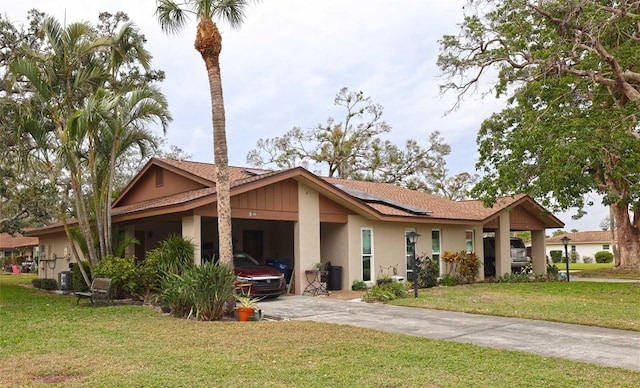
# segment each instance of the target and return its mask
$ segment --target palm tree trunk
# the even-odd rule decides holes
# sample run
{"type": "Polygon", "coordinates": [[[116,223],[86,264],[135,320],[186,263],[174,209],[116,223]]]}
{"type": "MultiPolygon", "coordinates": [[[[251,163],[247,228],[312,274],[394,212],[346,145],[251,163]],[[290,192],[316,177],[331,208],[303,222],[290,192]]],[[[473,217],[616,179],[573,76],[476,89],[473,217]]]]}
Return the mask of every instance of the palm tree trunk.
{"type": "Polygon", "coordinates": [[[212,105],[212,110],[214,157],[214,162],[216,166],[216,179],[219,251],[221,263],[232,265],[233,261],[232,230],[230,196],[230,182],[225,122],[225,113],[220,70],[219,57],[222,46],[222,38],[216,25],[210,18],[203,18],[198,25],[195,47],[200,53],[205,63],[208,75],[212,105]]]}

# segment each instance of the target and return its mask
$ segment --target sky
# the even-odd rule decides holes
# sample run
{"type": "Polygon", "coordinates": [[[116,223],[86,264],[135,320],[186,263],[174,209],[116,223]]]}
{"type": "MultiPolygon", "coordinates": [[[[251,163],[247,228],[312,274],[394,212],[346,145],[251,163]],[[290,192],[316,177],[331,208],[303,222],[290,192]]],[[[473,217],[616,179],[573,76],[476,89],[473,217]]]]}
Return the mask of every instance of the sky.
{"type": "MultiPolygon", "coordinates": [[[[454,103],[454,95],[440,96],[439,85],[443,82],[436,64],[439,47],[438,40],[445,34],[455,34],[463,18],[462,9],[465,0],[405,0],[391,2],[387,0],[263,0],[249,7],[245,22],[240,29],[232,29],[223,23],[218,23],[223,37],[223,48],[220,58],[230,165],[246,166],[246,154],[255,147],[257,140],[280,136],[295,126],[312,128],[332,117],[341,122],[345,113],[332,103],[335,96],[342,87],[362,92],[384,108],[383,119],[393,127],[387,138],[400,147],[410,138],[426,148],[429,134],[438,130],[453,150],[446,161],[450,173],[474,172],[477,156],[476,135],[482,121],[501,108],[505,103],[480,92],[467,96],[459,109],[449,113],[454,103]]],[[[176,36],[162,33],[154,14],[156,0],[0,0],[0,9],[13,23],[25,22],[28,10],[35,8],[68,23],[80,21],[98,22],[98,13],[124,11],[147,38],[146,48],[153,56],[152,67],[166,72],[166,79],[160,87],[168,99],[173,120],[166,135],[167,143],[180,147],[196,161],[213,163],[213,144],[209,88],[203,60],[193,46],[196,24],[194,19],[176,36]]],[[[599,224],[609,212],[601,206],[593,206],[581,220],[572,220],[575,210],[556,214],[566,225],[565,230],[599,230],[599,224]]]]}

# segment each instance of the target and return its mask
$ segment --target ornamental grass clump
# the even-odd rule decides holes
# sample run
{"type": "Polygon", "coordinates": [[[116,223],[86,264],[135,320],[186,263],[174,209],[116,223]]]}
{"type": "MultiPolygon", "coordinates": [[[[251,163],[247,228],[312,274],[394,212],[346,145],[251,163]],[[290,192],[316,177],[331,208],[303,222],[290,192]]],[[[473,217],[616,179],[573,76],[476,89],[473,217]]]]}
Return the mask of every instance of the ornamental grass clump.
{"type": "Polygon", "coordinates": [[[172,316],[187,318],[193,318],[204,321],[220,320],[225,312],[225,307],[228,301],[234,299],[236,277],[231,266],[220,263],[207,263],[189,268],[182,274],[170,274],[163,282],[162,298],[170,305],[172,316]]]}

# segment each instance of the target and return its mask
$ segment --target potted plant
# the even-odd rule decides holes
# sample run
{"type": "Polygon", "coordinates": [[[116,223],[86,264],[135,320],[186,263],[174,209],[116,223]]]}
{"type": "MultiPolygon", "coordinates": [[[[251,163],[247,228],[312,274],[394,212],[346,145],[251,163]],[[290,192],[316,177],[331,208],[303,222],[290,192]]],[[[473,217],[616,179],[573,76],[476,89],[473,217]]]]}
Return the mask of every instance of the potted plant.
{"type": "Polygon", "coordinates": [[[241,293],[234,296],[239,305],[237,308],[239,321],[249,321],[250,317],[254,316],[255,312],[257,309],[257,302],[261,299],[254,298],[247,294],[241,293]]]}

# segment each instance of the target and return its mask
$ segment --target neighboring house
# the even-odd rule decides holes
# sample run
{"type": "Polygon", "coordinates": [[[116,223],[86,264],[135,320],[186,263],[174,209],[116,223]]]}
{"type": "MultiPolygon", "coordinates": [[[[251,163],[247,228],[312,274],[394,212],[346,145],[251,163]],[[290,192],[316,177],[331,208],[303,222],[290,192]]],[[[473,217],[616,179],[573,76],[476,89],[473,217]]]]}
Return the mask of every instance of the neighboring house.
{"type": "Polygon", "coordinates": [[[577,262],[584,262],[585,257],[595,258],[595,252],[604,251],[614,253],[613,249],[616,242],[612,238],[612,233],[609,231],[587,231],[581,232],[562,234],[545,239],[547,256],[551,258],[550,251],[555,250],[562,251],[562,256],[565,257],[565,252],[562,238],[567,237],[570,239],[567,246],[568,253],[575,252],[578,254],[577,262]]]}
{"type": "MultiPolygon", "coordinates": [[[[37,256],[38,237],[26,237],[17,233],[14,235],[7,233],[0,233],[0,262],[13,261],[18,257],[32,257],[37,256]],[[36,251],[34,255],[34,248],[36,248],[36,251]]],[[[12,262],[12,264],[20,264],[18,263],[12,262]]]]}
{"type": "MultiPolygon", "coordinates": [[[[278,171],[248,168],[231,167],[231,200],[234,249],[245,251],[262,262],[273,258],[288,259],[294,271],[296,293],[300,294],[307,284],[305,272],[320,262],[342,267],[342,289],[349,288],[354,280],[374,281],[382,274],[397,269],[398,274],[411,280],[412,248],[406,237],[407,232],[415,231],[421,235],[417,242],[416,253],[438,258],[446,251],[474,251],[483,259],[483,234],[494,231],[497,240],[496,265],[498,274],[510,271],[509,236],[512,231],[530,230],[532,234],[532,252],[534,271],[543,274],[546,270],[544,239],[546,229],[563,227],[563,223],[526,195],[500,198],[493,208],[485,208],[480,201],[454,201],[388,184],[320,177],[300,167],[278,171]]],[[[217,218],[215,176],[215,166],[211,164],[163,159],[152,159],[129,184],[113,204],[112,218],[115,231],[133,235],[141,244],[130,247],[128,254],[141,258],[170,234],[181,234],[196,243],[196,262],[212,257],[217,251],[217,218]]],[[[67,270],[70,250],[61,223],[29,232],[40,237],[43,256],[53,270],[39,276],[57,278],[57,272],[67,270]]]]}

